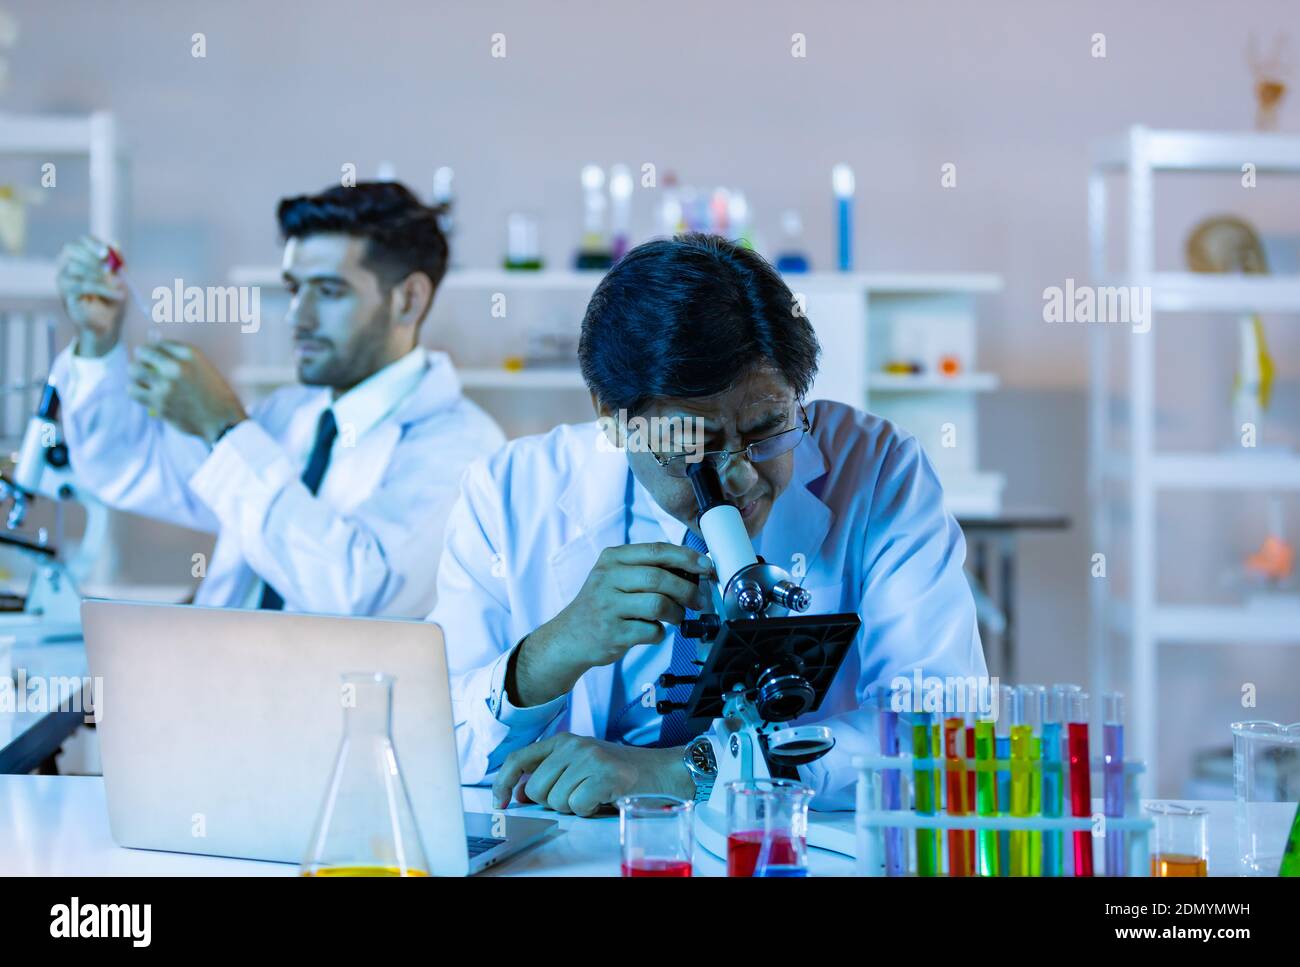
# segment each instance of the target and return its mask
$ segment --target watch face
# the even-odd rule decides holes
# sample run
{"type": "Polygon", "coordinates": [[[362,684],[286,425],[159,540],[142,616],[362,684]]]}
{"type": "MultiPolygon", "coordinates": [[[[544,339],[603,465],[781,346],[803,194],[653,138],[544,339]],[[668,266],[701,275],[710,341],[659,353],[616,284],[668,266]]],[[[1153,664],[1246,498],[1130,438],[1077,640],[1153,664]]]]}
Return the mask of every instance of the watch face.
{"type": "Polygon", "coordinates": [[[696,740],[689,748],[689,753],[693,766],[701,772],[706,774],[714,772],[716,768],[711,746],[707,740],[696,740]]]}

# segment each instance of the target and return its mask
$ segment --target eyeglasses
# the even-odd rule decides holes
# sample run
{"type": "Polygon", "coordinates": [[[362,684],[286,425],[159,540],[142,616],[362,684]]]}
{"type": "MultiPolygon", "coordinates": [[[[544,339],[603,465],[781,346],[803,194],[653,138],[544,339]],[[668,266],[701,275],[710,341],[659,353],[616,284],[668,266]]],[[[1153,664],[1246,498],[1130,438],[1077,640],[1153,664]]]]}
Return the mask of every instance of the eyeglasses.
{"type": "Polygon", "coordinates": [[[754,442],[741,449],[734,451],[723,450],[678,454],[668,457],[654,452],[654,459],[670,477],[687,478],[689,464],[709,461],[719,476],[724,472],[732,457],[743,454],[752,464],[771,460],[794,450],[812,427],[805,410],[801,403],[799,425],[754,442]]]}

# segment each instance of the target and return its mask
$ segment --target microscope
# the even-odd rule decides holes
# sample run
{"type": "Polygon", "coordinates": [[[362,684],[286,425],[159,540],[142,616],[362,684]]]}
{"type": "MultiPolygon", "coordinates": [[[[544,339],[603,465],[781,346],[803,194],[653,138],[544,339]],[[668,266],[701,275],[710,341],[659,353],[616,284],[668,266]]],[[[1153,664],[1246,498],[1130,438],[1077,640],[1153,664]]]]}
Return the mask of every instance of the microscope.
{"type": "MultiPolygon", "coordinates": [[[[682,635],[700,641],[697,676],[660,676],[659,686],[694,685],[686,703],[660,701],[656,708],[663,714],[685,708],[688,722],[709,737],[719,771],[709,799],[697,809],[697,840],[715,856],[726,857],[728,781],[775,778],[798,779],[797,767],[817,760],[832,749],[836,739],[826,725],[791,725],[796,718],[817,710],[862,624],[857,614],[807,615],[812,597],[781,568],[756,556],[739,510],[725,500],[717,472],[706,460],[689,466],[688,473],[699,512],[698,523],[715,566],[714,611],[682,623],[682,635]]],[[[842,851],[842,835],[823,843],[810,827],[808,843],[842,851]]]]}
{"type": "Polygon", "coordinates": [[[28,422],[10,479],[0,475],[0,503],[8,499],[10,506],[6,519],[6,530],[0,533],[0,547],[11,547],[35,561],[22,612],[0,614],[0,634],[18,634],[47,641],[80,637],[80,597],[73,576],[88,573],[94,550],[104,543],[108,525],[107,512],[102,504],[75,488],[69,463],[68,452],[58,424],[59,400],[55,387],[46,383],[36,412],[28,422]],[[36,497],[59,501],[76,500],[84,505],[88,517],[78,552],[65,562],[59,560],[55,549],[49,546],[46,530],[42,527],[33,541],[13,533],[23,526],[31,503],[36,497]]]}

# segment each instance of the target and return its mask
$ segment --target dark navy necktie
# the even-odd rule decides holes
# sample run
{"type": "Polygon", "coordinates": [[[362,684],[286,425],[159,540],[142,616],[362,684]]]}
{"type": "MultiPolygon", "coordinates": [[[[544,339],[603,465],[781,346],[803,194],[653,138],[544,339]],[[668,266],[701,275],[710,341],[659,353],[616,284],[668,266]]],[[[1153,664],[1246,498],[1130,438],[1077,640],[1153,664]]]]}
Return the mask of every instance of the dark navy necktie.
{"type": "MultiPolygon", "coordinates": [[[[675,629],[668,673],[675,676],[697,676],[701,668],[696,663],[698,640],[685,638],[679,627],[675,629]]],[[[652,747],[667,748],[684,745],[696,736],[697,731],[689,726],[684,708],[669,712],[662,720],[660,736],[652,747]]],[[[658,698],[685,703],[693,689],[694,685],[681,685],[665,690],[666,694],[658,694],[658,698]]],[[[703,540],[688,529],[683,545],[701,554],[707,553],[707,546],[703,540]]],[[[686,609],[686,620],[698,618],[698,612],[686,609]]]]}
{"type": "MultiPolygon", "coordinates": [[[[312,495],[316,494],[328,466],[333,443],[337,435],[337,424],[332,410],[328,408],[319,417],[315,441],[301,478],[302,482],[312,495]]],[[[285,602],[278,592],[268,584],[264,584],[259,609],[282,610],[285,602]]]]}

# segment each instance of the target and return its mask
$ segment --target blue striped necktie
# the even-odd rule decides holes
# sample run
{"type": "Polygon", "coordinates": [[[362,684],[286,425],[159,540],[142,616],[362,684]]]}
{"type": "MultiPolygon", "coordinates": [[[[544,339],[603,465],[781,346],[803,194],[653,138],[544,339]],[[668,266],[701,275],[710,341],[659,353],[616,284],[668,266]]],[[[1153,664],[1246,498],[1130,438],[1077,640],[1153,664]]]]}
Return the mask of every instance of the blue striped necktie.
{"type": "MultiPolygon", "coordinates": [[[[677,676],[697,676],[701,667],[695,663],[698,646],[697,640],[684,638],[679,627],[675,629],[668,673],[677,676]]],[[[684,745],[698,734],[688,724],[685,709],[677,709],[663,717],[660,735],[652,747],[667,748],[684,745]]],[[[658,698],[685,703],[693,689],[694,685],[679,685],[666,690],[658,698]]],[[[684,542],[684,546],[701,554],[707,553],[707,546],[703,540],[688,529],[684,542]]],[[[698,618],[698,613],[687,608],[685,618],[690,619],[698,618]]]]}

